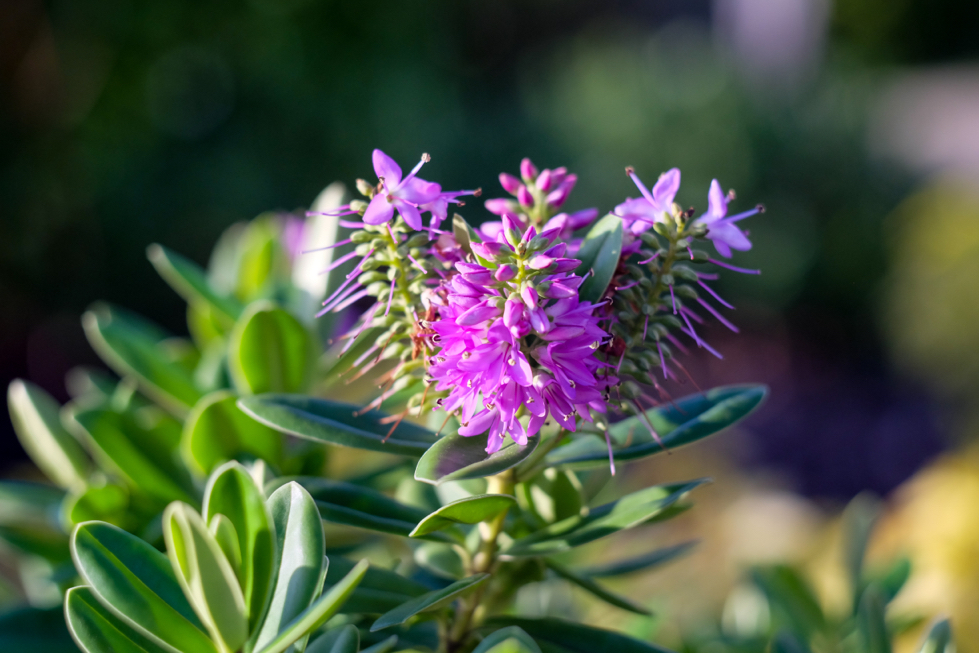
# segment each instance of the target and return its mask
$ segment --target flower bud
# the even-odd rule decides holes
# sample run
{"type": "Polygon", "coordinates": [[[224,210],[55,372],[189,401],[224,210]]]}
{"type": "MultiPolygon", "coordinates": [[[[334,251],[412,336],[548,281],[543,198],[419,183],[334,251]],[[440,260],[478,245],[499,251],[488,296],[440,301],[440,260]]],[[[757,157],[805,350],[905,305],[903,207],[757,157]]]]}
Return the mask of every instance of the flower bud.
{"type": "Polygon", "coordinates": [[[516,247],[522,240],[522,233],[514,216],[508,213],[502,216],[504,234],[508,242],[512,247],[516,247]]]}
{"type": "Polygon", "coordinates": [[[550,191],[555,185],[552,175],[551,170],[547,169],[544,169],[537,178],[536,183],[538,189],[544,192],[550,191]]]}
{"type": "Polygon", "coordinates": [[[352,200],[349,204],[350,210],[362,215],[366,210],[368,203],[361,200],[352,200]]]}
{"type": "Polygon", "coordinates": [[[557,189],[550,193],[547,197],[547,203],[552,206],[559,207],[564,203],[575,185],[577,178],[575,174],[569,174],[560,185],[557,189]]]}
{"type": "Polygon", "coordinates": [[[530,183],[538,176],[538,170],[529,158],[525,158],[521,161],[520,168],[520,172],[525,182],[530,183]]]}
{"type": "Polygon", "coordinates": [[[356,179],[356,186],[359,192],[366,197],[373,198],[376,188],[371,184],[363,179],[356,179]]]}
{"type": "Polygon", "coordinates": [[[504,190],[512,195],[517,195],[518,190],[522,185],[517,178],[507,173],[500,173],[499,178],[501,185],[504,189],[504,190]]]}
{"type": "Polygon", "coordinates": [[[518,188],[517,197],[519,202],[521,206],[528,207],[533,206],[534,200],[532,193],[528,190],[526,186],[522,185],[518,188]]]}
{"type": "Polygon", "coordinates": [[[503,265],[498,268],[494,276],[496,280],[502,282],[510,280],[516,276],[516,271],[514,267],[510,265],[503,265]]]}

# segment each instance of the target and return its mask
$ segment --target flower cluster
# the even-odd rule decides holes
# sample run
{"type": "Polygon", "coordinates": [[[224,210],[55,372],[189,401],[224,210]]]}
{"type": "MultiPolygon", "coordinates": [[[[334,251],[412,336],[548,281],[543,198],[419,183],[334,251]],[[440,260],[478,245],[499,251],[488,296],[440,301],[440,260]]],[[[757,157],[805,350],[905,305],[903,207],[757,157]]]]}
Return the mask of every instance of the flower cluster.
{"type": "Polygon", "coordinates": [[[373,340],[352,365],[361,376],[384,361],[397,361],[379,380],[384,392],[368,407],[375,407],[395,393],[419,385],[399,419],[410,410],[440,409],[459,418],[461,436],[487,435],[487,453],[498,451],[508,437],[522,446],[550,422],[569,432],[611,407],[644,416],[644,386],[657,388],[661,399],[669,399],[653,372],[660,367],[664,379],[682,381],[672,349],[686,351],[679,334],[719,356],[693,327],[705,319],[692,308],[698,305],[731,329],[737,330],[708,300],[733,308],[705,283],[718,275],[689,266],[709,264],[750,274],[693,248],[696,240],[709,239],[723,258],[752,245],[736,222],[761,211],[761,207],[729,217],[726,212],[734,193],[725,194],[716,180],[710,186],[707,211],[698,217],[674,204],[680,184],[680,170],[671,169],[649,190],[631,168],[627,169],[641,196],[627,199],[602,221],[621,219],[624,240],[614,273],[588,301],[579,297],[582,284],[590,273],[576,257],[581,241],[574,236],[598,217],[597,208],[559,214],[578,178],[563,168],[539,170],[528,158],[520,164],[520,178],[502,172],[499,183],[513,198],[489,199],[484,206],[501,220],[483,222],[475,232],[456,214],[450,232],[439,229],[448,216],[448,206],[480,191],[443,192],[440,185],[417,177],[427,155],[407,174],[385,153],[375,149],[373,159],[378,185],[357,181],[367,201],[354,201],[331,214],[362,216],[362,222],[341,221],[341,225],[355,230],[340,244],[356,246],[333,266],[360,256],[353,270],[327,301],[324,310],[340,310],[369,295],[376,298],[345,346],[349,347],[370,327],[373,340]]]}
{"type": "Polygon", "coordinates": [[[583,278],[573,273],[580,261],[565,257],[567,245],[554,242],[558,231],[553,229],[539,234],[533,226],[522,232],[514,216],[504,214],[497,240],[471,245],[475,261],[456,264],[457,274],[446,284],[438,319],[433,325],[440,346],[428,371],[440,390],[449,392],[442,405],[449,413],[460,412],[461,435],[477,435],[488,432],[487,452],[500,450],[506,434],[522,445],[550,418],[572,432],[578,416],[591,421],[589,408],[605,413],[597,372],[601,364],[593,354],[607,334],[599,327],[592,303],[578,301],[578,290],[583,278]]]}

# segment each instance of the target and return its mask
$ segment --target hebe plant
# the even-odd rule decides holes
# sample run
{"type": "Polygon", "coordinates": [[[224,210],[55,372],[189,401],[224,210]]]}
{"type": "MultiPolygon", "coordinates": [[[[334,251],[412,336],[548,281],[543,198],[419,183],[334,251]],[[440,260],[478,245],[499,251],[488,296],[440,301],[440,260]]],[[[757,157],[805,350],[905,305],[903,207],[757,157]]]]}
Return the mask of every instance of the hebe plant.
{"type": "MultiPolygon", "coordinates": [[[[681,173],[671,169],[650,190],[629,170],[639,192],[596,223],[597,209],[561,213],[577,178],[562,168],[539,171],[529,160],[499,181],[512,198],[487,200],[484,206],[500,218],[475,228],[449,209],[481,191],[448,191],[417,176],[428,155],[408,174],[379,150],[373,152],[377,184],[357,180],[363,198],[340,206],[336,187],[323,194],[305,220],[269,215],[230,229],[218,243],[207,271],[161,246],[151,246],[148,258],[187,303],[190,340],[175,337],[125,310],[99,304],[82,320],[93,347],[120,378],[80,369],[69,376],[72,401],[63,408],[36,386],[17,380],[8,392],[11,415],[24,447],[54,486],[3,483],[0,536],[18,552],[33,605],[57,602],[62,595],[73,642],[86,651],[280,652],[413,651],[649,652],[660,648],[610,631],[556,618],[528,618],[513,611],[519,589],[556,576],[623,610],[649,615],[645,606],[610,591],[598,580],[663,564],[689,549],[688,542],[592,568],[578,568],[566,552],[617,532],[668,519],[688,508],[687,497],[704,479],[648,487],[601,505],[591,505],[617,465],[651,456],[719,432],[752,412],[767,395],[764,386],[727,386],[676,399],[663,385],[690,383],[679,356],[693,345],[719,355],[696,330],[709,314],[734,330],[716,306],[731,307],[708,284],[723,269],[747,273],[697,248],[708,240],[723,258],[752,245],[736,223],[762,209],[727,216],[728,195],[713,181],[704,214],[674,204],[681,173]],[[334,446],[357,449],[374,467],[367,474],[330,464],[334,446]],[[368,394],[358,405],[339,401],[368,394]]],[[[47,619],[48,612],[24,612],[0,625],[0,638],[47,619]]],[[[49,629],[27,634],[33,650],[71,650],[49,629]]]]}

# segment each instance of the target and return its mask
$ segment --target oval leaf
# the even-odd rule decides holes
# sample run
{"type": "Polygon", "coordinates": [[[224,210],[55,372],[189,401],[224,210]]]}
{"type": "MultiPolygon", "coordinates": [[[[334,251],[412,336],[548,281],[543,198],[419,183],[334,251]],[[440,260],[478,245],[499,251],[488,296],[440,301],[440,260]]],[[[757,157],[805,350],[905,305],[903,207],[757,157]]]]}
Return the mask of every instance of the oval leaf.
{"type": "MultiPolygon", "coordinates": [[[[612,425],[609,430],[616,462],[630,461],[650,456],[694,442],[714,434],[744,419],[762,403],[768,394],[768,387],[761,385],[737,385],[714,388],[706,393],[687,396],[667,405],[646,412],[661,439],[662,445],[654,440],[638,418],[633,417],[612,425]]],[[[603,437],[587,436],[575,440],[570,444],[556,449],[547,455],[547,465],[583,469],[608,465],[608,450],[603,437]]]]}
{"type": "Polygon", "coordinates": [[[381,421],[388,416],[378,411],[371,411],[361,415],[357,414],[360,408],[353,405],[298,395],[268,394],[239,398],[239,405],[243,411],[258,421],[284,433],[311,440],[348,447],[405,455],[418,456],[425,452],[436,440],[435,434],[414,424],[402,421],[389,437],[390,425],[381,421]]]}
{"type": "Polygon", "coordinates": [[[244,414],[237,406],[237,397],[229,391],[217,391],[206,396],[194,407],[185,423],[181,445],[181,452],[186,463],[192,468],[203,474],[207,474],[220,464],[243,455],[253,456],[275,465],[282,465],[283,439],[279,433],[244,414]]]}
{"type": "Polygon", "coordinates": [[[164,331],[131,313],[101,303],[84,314],[82,321],[87,338],[98,354],[121,376],[132,376],[138,379],[141,389],[158,402],[178,414],[183,415],[199,400],[202,394],[196,387],[191,373],[182,365],[168,357],[159,344],[169,336],[164,331]]]}
{"type": "Polygon", "coordinates": [[[604,294],[618,266],[622,249],[623,235],[622,219],[610,213],[594,224],[584,239],[576,256],[581,262],[575,272],[580,277],[592,272],[579,288],[579,297],[581,301],[599,302],[604,294]]]}
{"type": "MultiPolygon", "coordinates": [[[[313,477],[301,477],[296,479],[313,497],[322,519],[330,522],[408,537],[427,513],[421,509],[403,504],[375,490],[342,482],[313,477]]],[[[446,541],[451,539],[443,533],[432,533],[425,538],[446,541]]],[[[278,479],[282,482],[288,479],[278,479]]]]}
{"type": "Polygon", "coordinates": [[[617,653],[671,653],[667,650],[618,633],[556,618],[544,618],[540,619],[511,617],[495,617],[487,621],[485,626],[486,630],[509,626],[518,626],[538,642],[547,645],[546,650],[556,653],[595,653],[601,651],[613,651],[617,653]]]}
{"type": "Polygon", "coordinates": [[[186,504],[174,501],[163,514],[163,530],[170,561],[185,593],[213,639],[223,645],[222,650],[238,650],[245,642],[249,632],[245,600],[232,567],[199,514],[186,504]]]}
{"type": "Polygon", "coordinates": [[[446,505],[425,517],[409,535],[413,537],[419,537],[456,524],[476,524],[490,519],[514,506],[516,502],[512,495],[486,494],[464,498],[446,505]]]}
{"type": "Polygon", "coordinates": [[[420,481],[436,485],[449,481],[462,480],[492,476],[515,466],[531,455],[539,444],[539,437],[531,438],[525,447],[511,443],[491,455],[485,452],[485,440],[479,437],[468,437],[456,435],[447,435],[442,437],[423,454],[416,467],[415,478],[420,481]]]}
{"type": "Polygon", "coordinates": [[[651,521],[669,518],[683,509],[675,505],[691,490],[703,484],[707,480],[697,480],[685,483],[655,486],[630,494],[612,502],[591,510],[588,515],[568,518],[516,541],[503,552],[510,556],[547,555],[565,551],[619,531],[629,529],[651,521]]]}
{"type": "Polygon", "coordinates": [[[315,343],[309,331],[292,315],[268,302],[257,302],[249,307],[236,324],[231,335],[229,345],[229,369],[236,388],[243,394],[256,394],[270,392],[297,392],[302,390],[311,382],[316,358],[315,343]]]}
{"type": "Polygon", "coordinates": [[[276,539],[276,580],[268,610],[255,642],[255,648],[261,648],[276,638],[292,620],[310,606],[321,590],[326,572],[324,535],[319,513],[315,504],[308,492],[295,482],[290,482],[276,490],[267,501],[272,517],[276,539]]]}
{"type": "Polygon", "coordinates": [[[53,397],[35,384],[17,379],[8,387],[8,408],[15,431],[21,444],[36,465],[53,483],[66,489],[83,487],[91,464],[81,446],[62,426],[59,413],[60,407],[53,397]]]}
{"type": "MultiPolygon", "coordinates": [[[[69,590],[65,598],[65,618],[73,638],[80,648],[87,653],[171,653],[172,649],[162,647],[145,637],[99,603],[91,589],[87,587],[74,587],[69,590]]],[[[32,646],[29,650],[36,653],[37,649],[32,646]]]]}
{"type": "Polygon", "coordinates": [[[274,576],[275,540],[271,517],[262,492],[245,468],[236,462],[229,462],[213,473],[205,490],[204,505],[204,520],[209,523],[217,514],[225,515],[233,525],[240,544],[241,575],[240,584],[245,602],[250,632],[254,631],[261,622],[271,589],[274,576]]]}
{"type": "Polygon", "coordinates": [[[182,297],[189,302],[204,302],[221,315],[229,327],[240,317],[243,307],[237,299],[217,293],[209,284],[205,271],[192,261],[158,244],[152,244],[147,249],[147,257],[164,280],[182,297]]]}
{"type": "Polygon", "coordinates": [[[116,527],[98,522],[88,522],[77,527],[72,537],[71,547],[76,569],[92,590],[99,602],[107,606],[130,627],[162,646],[168,646],[179,651],[216,651],[184,594],[167,557],[142,540],[116,527]]]}
{"type": "Polygon", "coordinates": [[[540,646],[523,630],[516,626],[510,626],[496,631],[485,637],[472,653],[541,653],[540,646]]]}
{"type": "Polygon", "coordinates": [[[442,589],[429,592],[411,600],[382,615],[371,627],[371,633],[389,627],[402,624],[415,615],[439,609],[471,591],[490,578],[490,574],[477,574],[456,582],[442,589]]]}

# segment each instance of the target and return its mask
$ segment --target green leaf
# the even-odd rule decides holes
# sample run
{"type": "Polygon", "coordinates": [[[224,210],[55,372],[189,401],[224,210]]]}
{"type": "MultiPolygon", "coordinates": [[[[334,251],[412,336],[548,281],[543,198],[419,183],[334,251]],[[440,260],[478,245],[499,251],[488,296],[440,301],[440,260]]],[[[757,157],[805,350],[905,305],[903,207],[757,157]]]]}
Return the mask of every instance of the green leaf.
{"type": "Polygon", "coordinates": [[[190,371],[166,355],[159,344],[169,336],[162,330],[129,312],[103,304],[98,304],[84,314],[82,321],[85,332],[92,347],[120,376],[133,376],[138,380],[142,390],[160,404],[180,415],[184,414],[201,398],[201,393],[195,385],[190,371]]]}
{"type": "Polygon", "coordinates": [[[785,630],[780,630],[773,638],[771,642],[770,649],[771,653],[809,653],[809,648],[794,635],[790,632],[785,630]]]}
{"type": "Polygon", "coordinates": [[[546,653],[595,653],[599,652],[630,653],[670,653],[668,650],[615,632],[596,628],[557,618],[543,618],[495,617],[488,620],[485,625],[485,629],[495,629],[508,626],[517,626],[531,636],[542,648],[546,653]]]}
{"type": "Polygon", "coordinates": [[[417,565],[435,576],[454,581],[466,576],[465,564],[456,548],[446,543],[436,542],[426,542],[415,549],[414,558],[417,565]]]}
{"type": "MultiPolygon", "coordinates": [[[[707,392],[688,396],[666,405],[650,410],[646,413],[661,439],[662,445],[650,436],[647,429],[638,418],[633,417],[612,425],[609,430],[616,462],[636,460],[677,448],[712,435],[740,421],[756,409],[767,396],[768,388],[761,385],[734,385],[715,388],[707,392]]],[[[591,435],[576,440],[549,453],[546,459],[549,466],[561,466],[576,469],[586,469],[608,465],[608,450],[604,438],[591,435]]]]}
{"type": "Polygon", "coordinates": [[[60,406],[47,392],[32,383],[17,379],[8,386],[8,408],[15,431],[22,446],[41,471],[55,484],[66,489],[84,486],[90,466],[89,460],[81,446],[62,426],[59,414],[60,406]]]}
{"type": "MultiPolygon", "coordinates": [[[[347,613],[381,614],[403,603],[428,591],[427,587],[391,571],[376,567],[370,567],[357,587],[344,604],[341,611],[347,613]]],[[[324,587],[330,587],[341,581],[344,576],[354,568],[354,563],[339,556],[331,556],[324,587]]]]}
{"type": "Polygon", "coordinates": [[[560,577],[580,587],[600,599],[616,607],[638,614],[649,616],[653,613],[646,608],[628,599],[606,589],[590,578],[580,575],[550,559],[545,559],[545,564],[560,577]]]}
{"type": "Polygon", "coordinates": [[[209,522],[215,515],[222,514],[229,518],[237,534],[241,549],[240,555],[242,575],[240,585],[245,603],[245,612],[248,622],[248,632],[254,631],[261,623],[274,580],[275,538],[271,516],[265,502],[264,494],[243,466],[236,462],[229,462],[217,469],[212,475],[205,490],[204,505],[204,521],[209,522]]]}
{"type": "MultiPolygon", "coordinates": [[[[312,496],[323,520],[401,536],[409,537],[420,521],[427,516],[427,511],[403,504],[375,490],[339,481],[332,481],[315,477],[300,477],[296,479],[312,496]]],[[[446,541],[452,539],[444,533],[437,532],[424,536],[427,539],[446,541]]],[[[289,479],[277,479],[279,483],[284,482],[289,479]]]]}
{"type": "Polygon", "coordinates": [[[893,600],[904,586],[910,577],[912,570],[912,562],[906,557],[901,557],[896,560],[876,582],[884,595],[885,602],[888,603],[893,600]]]}
{"type": "Polygon", "coordinates": [[[153,244],[147,248],[147,257],[164,280],[182,297],[189,302],[203,302],[218,312],[227,322],[230,327],[240,316],[244,308],[237,299],[217,293],[209,284],[204,270],[188,259],[158,244],[153,244]]]}
{"type": "Polygon", "coordinates": [[[39,653],[77,653],[78,649],[73,641],[65,622],[64,612],[61,608],[45,609],[26,607],[6,611],[0,618],[0,651],[39,653]]]}
{"type": "Polygon", "coordinates": [[[374,632],[389,627],[402,624],[415,615],[436,610],[465,595],[490,578],[490,574],[477,574],[456,582],[442,589],[432,591],[410,600],[399,606],[387,612],[375,621],[370,630],[374,632]]]}
{"type": "Polygon", "coordinates": [[[229,345],[229,369],[235,386],[242,394],[257,394],[271,392],[299,392],[306,388],[312,380],[316,357],[316,344],[307,328],[289,313],[269,302],[253,303],[240,318],[231,333],[229,345]]]}
{"type": "Polygon", "coordinates": [[[256,639],[254,648],[262,648],[278,636],[285,626],[311,605],[321,591],[326,571],[324,533],[317,507],[307,491],[297,483],[290,482],[276,490],[268,500],[276,537],[276,581],[268,610],[256,639]]]}
{"type": "Polygon", "coordinates": [[[234,572],[239,581],[243,578],[242,561],[242,547],[233,523],[228,517],[222,514],[215,514],[208,522],[208,528],[220,548],[231,565],[234,572]]]}
{"type": "Polygon", "coordinates": [[[705,483],[706,478],[685,483],[654,486],[625,496],[612,502],[591,510],[587,515],[568,518],[516,541],[504,552],[511,556],[533,556],[555,554],[593,541],[619,531],[628,529],[653,521],[659,521],[673,516],[683,509],[676,505],[689,491],[705,483]]]}
{"type": "Polygon", "coordinates": [[[419,456],[436,441],[435,433],[403,420],[389,437],[390,425],[381,421],[388,416],[379,411],[370,411],[361,415],[357,406],[299,395],[267,394],[240,398],[238,407],[255,419],[281,432],[310,440],[347,447],[413,456],[419,456]]]}
{"type": "Polygon", "coordinates": [[[844,561],[853,598],[853,605],[856,610],[867,583],[864,577],[864,560],[867,546],[875,523],[881,511],[880,501],[868,493],[862,493],[852,499],[843,513],[843,535],[844,561]]]}
{"type": "Polygon", "coordinates": [[[181,452],[188,466],[206,475],[220,464],[243,455],[253,456],[275,465],[281,465],[283,454],[283,438],[278,432],[250,418],[238,408],[236,395],[228,391],[218,391],[203,397],[192,410],[185,423],[181,445],[181,452]]]}
{"type": "Polygon", "coordinates": [[[857,625],[862,645],[861,650],[867,653],[891,653],[890,639],[885,618],[885,602],[884,597],[879,588],[872,584],[864,591],[859,603],[857,615],[857,625]]]}
{"type": "Polygon", "coordinates": [[[541,649],[533,639],[523,630],[516,626],[509,626],[496,631],[485,637],[473,651],[473,653],[541,653],[541,649]]]}
{"type": "Polygon", "coordinates": [[[360,644],[360,634],[356,626],[349,624],[348,625],[328,631],[312,642],[306,649],[306,653],[358,653],[360,644]]]}
{"type": "Polygon", "coordinates": [[[597,567],[588,568],[580,572],[585,576],[597,578],[618,576],[659,566],[685,555],[699,543],[695,541],[689,541],[681,544],[653,551],[638,557],[597,567]]]}
{"type": "Polygon", "coordinates": [[[952,630],[948,619],[942,619],[933,625],[924,641],[919,649],[919,653],[953,653],[956,649],[955,644],[952,638],[952,630]]]}
{"type": "Polygon", "coordinates": [[[387,653],[393,650],[398,642],[398,635],[392,635],[392,636],[367,648],[362,650],[361,653],[387,653]]]}
{"type": "Polygon", "coordinates": [[[98,485],[89,485],[81,492],[73,493],[67,497],[63,509],[71,528],[80,523],[93,520],[104,521],[128,530],[132,530],[138,526],[130,511],[130,495],[125,487],[110,482],[98,485]]]}
{"type": "Polygon", "coordinates": [[[623,235],[622,219],[610,213],[594,224],[584,239],[576,256],[582,262],[574,272],[580,276],[593,272],[581,285],[579,295],[581,301],[599,302],[604,294],[618,266],[622,249],[623,235]]]}
{"type": "MultiPolygon", "coordinates": [[[[169,653],[173,650],[161,646],[144,636],[100,603],[89,587],[73,587],[66,593],[64,616],[71,634],[80,649],[88,653],[169,653]]],[[[2,650],[29,650],[33,653],[38,653],[35,647],[2,650]]],[[[208,648],[195,649],[201,651],[213,651],[213,646],[208,648]]],[[[193,653],[194,649],[188,649],[186,653],[193,653]]]]}
{"type": "Polygon", "coordinates": [[[471,246],[471,242],[482,242],[478,235],[462,216],[458,214],[454,214],[452,218],[452,230],[455,241],[466,254],[472,255],[473,253],[471,246]]]}
{"type": "Polygon", "coordinates": [[[93,402],[103,402],[109,399],[115,391],[118,382],[112,375],[102,369],[86,366],[78,366],[70,369],[66,375],[66,388],[73,399],[82,399],[93,402]]]}
{"type": "Polygon", "coordinates": [[[168,646],[179,651],[215,651],[194,611],[184,594],[167,557],[142,540],[116,527],[98,522],[88,522],[78,526],[72,537],[71,547],[76,569],[92,590],[97,599],[132,628],[161,646],[168,646]]]}
{"type": "Polygon", "coordinates": [[[231,564],[210,532],[201,516],[188,505],[174,501],[163,514],[163,530],[169,558],[182,588],[213,639],[218,643],[221,651],[237,651],[246,641],[249,631],[248,615],[245,600],[231,564]]]}
{"type": "Polygon", "coordinates": [[[43,484],[18,481],[0,481],[0,526],[16,526],[56,531],[60,530],[59,512],[66,493],[62,490],[43,484]]]}
{"type": "Polygon", "coordinates": [[[584,503],[581,490],[581,485],[571,470],[562,470],[547,468],[541,474],[537,474],[533,480],[516,484],[515,494],[526,516],[536,518],[538,528],[548,524],[581,514],[584,503]]]}
{"type": "Polygon", "coordinates": [[[422,519],[410,534],[411,537],[419,537],[456,524],[475,524],[486,521],[507,510],[517,503],[510,495],[484,494],[464,498],[445,505],[422,519]]]}
{"type": "Polygon", "coordinates": [[[784,618],[792,625],[794,630],[806,638],[811,634],[825,628],[826,621],[818,600],[810,587],[797,571],[785,565],[778,565],[770,567],[760,568],[753,571],[752,575],[755,582],[767,596],[770,605],[776,610],[783,613],[784,618]]]}
{"type": "Polygon", "coordinates": [[[515,466],[531,455],[539,444],[539,437],[531,438],[525,447],[511,443],[491,455],[485,452],[486,442],[484,438],[447,435],[442,437],[423,454],[415,470],[415,478],[420,481],[436,485],[450,481],[480,478],[497,474],[515,466]]]}
{"type": "Polygon", "coordinates": [[[99,465],[125,481],[131,491],[153,497],[163,502],[178,500],[196,503],[191,480],[186,471],[178,465],[170,448],[169,436],[166,429],[156,430],[143,428],[134,415],[129,413],[121,414],[110,410],[97,408],[88,410],[68,410],[68,425],[81,429],[81,433],[89,443],[89,448],[99,465]]]}
{"type": "Polygon", "coordinates": [[[369,564],[367,560],[360,560],[341,581],[334,585],[306,610],[289,624],[279,636],[259,653],[282,653],[298,640],[318,628],[337,612],[363,578],[368,568],[369,564]]]}

